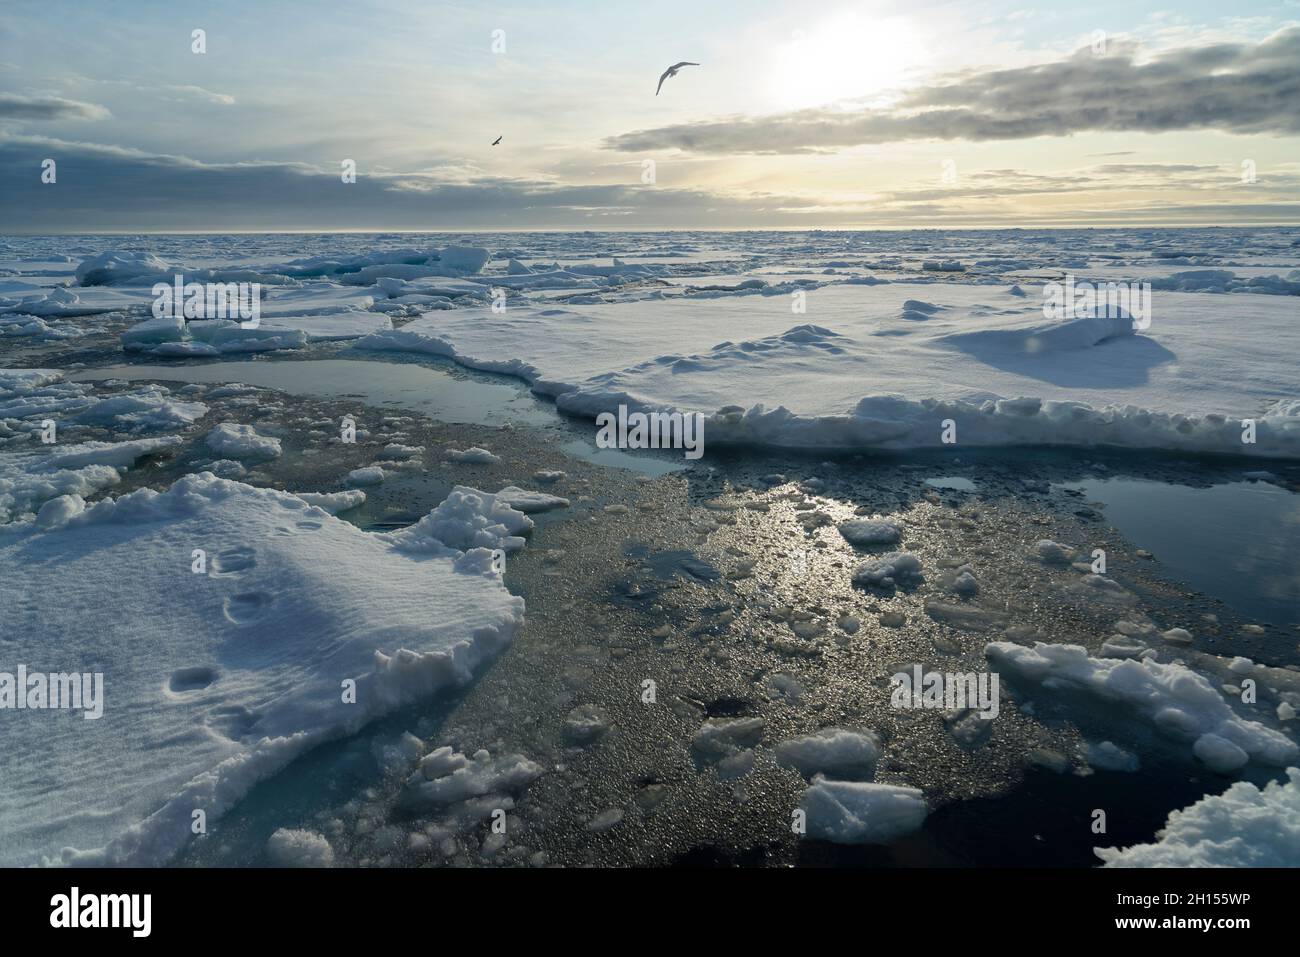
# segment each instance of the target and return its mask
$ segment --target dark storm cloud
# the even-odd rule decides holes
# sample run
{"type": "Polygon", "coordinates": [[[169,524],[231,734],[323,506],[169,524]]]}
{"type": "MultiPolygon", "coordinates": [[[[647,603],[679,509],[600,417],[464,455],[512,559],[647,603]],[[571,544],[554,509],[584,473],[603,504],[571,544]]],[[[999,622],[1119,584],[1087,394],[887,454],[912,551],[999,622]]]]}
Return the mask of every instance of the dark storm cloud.
{"type": "Polygon", "coordinates": [[[104,119],[112,115],[104,107],[94,104],[52,96],[30,96],[0,92],[0,119],[32,120],[104,119]]]}
{"type": "Polygon", "coordinates": [[[1242,134],[1300,135],[1300,27],[1293,26],[1257,44],[1229,43],[1168,51],[1149,62],[1138,62],[1134,44],[1112,44],[1107,56],[1084,49],[1063,60],[1031,67],[959,74],[945,83],[913,90],[891,109],[849,112],[813,109],[762,117],[735,117],[626,133],[606,140],[606,148],[639,152],[671,148],[704,153],[805,153],[909,140],[1009,140],[1095,131],[1155,133],[1182,130],[1214,130],[1242,134]]]}
{"type": "Polygon", "coordinates": [[[269,163],[206,164],[186,157],[160,155],[109,145],[76,143],[31,136],[0,136],[0,233],[120,230],[392,229],[598,227],[620,228],[689,225],[707,222],[723,225],[775,224],[810,204],[799,197],[758,195],[740,197],[699,190],[640,185],[640,166],[629,184],[567,185],[547,181],[482,177],[446,182],[426,173],[374,175],[359,167],[355,184],[341,182],[341,168],[319,169],[305,164],[269,163]],[[52,185],[41,181],[43,159],[56,161],[56,180],[52,185]]]}

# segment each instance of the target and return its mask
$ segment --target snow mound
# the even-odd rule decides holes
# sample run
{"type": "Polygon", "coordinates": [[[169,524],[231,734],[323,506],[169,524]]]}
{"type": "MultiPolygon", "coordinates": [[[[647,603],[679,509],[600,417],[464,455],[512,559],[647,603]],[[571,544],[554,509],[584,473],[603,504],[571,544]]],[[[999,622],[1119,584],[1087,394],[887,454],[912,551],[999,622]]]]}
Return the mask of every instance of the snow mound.
{"type": "Polygon", "coordinates": [[[82,262],[75,271],[75,279],[80,286],[116,285],[134,282],[149,285],[157,278],[173,269],[168,263],[149,253],[109,250],[82,262]]]}
{"type": "Polygon", "coordinates": [[[906,321],[924,321],[929,319],[945,307],[920,300],[909,299],[903,303],[900,318],[906,321]]]}
{"type": "Polygon", "coordinates": [[[525,546],[523,535],[533,528],[533,522],[522,512],[499,500],[497,496],[462,486],[455,486],[443,502],[411,528],[392,533],[394,539],[403,547],[419,550],[425,548],[429,542],[443,543],[457,549],[501,549],[505,551],[517,551],[525,546]]]}
{"type": "Polygon", "coordinates": [[[366,501],[366,494],[359,490],[349,490],[333,493],[317,493],[301,492],[293,493],[299,498],[311,505],[322,509],[332,515],[360,506],[366,501]]]}
{"type": "Polygon", "coordinates": [[[1135,335],[1134,320],[1120,309],[1121,315],[1113,318],[1102,315],[1096,315],[1049,323],[1023,329],[993,329],[954,333],[940,337],[935,341],[977,355],[992,350],[1035,356],[1040,356],[1058,352],[1090,348],[1111,340],[1135,335]]]}
{"type": "Polygon", "coordinates": [[[279,457],[281,453],[281,444],[279,439],[261,435],[250,425],[227,422],[223,422],[211,430],[206,437],[206,444],[217,453],[227,457],[238,459],[267,459],[279,457]]]}
{"type": "Polygon", "coordinates": [[[1261,789],[1246,781],[1236,782],[1220,795],[1207,795],[1189,807],[1169,813],[1165,828],[1158,832],[1156,842],[1124,848],[1094,848],[1105,867],[1129,868],[1300,867],[1300,768],[1287,768],[1287,782],[1270,781],[1261,789]]]}
{"type": "Polygon", "coordinates": [[[448,246],[439,253],[438,261],[444,266],[463,274],[475,274],[481,271],[491,257],[489,251],[480,247],[458,246],[448,246]]]}

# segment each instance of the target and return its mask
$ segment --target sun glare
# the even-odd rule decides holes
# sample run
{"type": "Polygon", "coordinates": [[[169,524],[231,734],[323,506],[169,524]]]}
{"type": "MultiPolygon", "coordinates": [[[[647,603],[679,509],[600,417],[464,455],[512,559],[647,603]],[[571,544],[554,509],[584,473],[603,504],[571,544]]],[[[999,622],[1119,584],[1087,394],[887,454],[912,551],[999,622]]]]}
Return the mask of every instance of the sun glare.
{"type": "Polygon", "coordinates": [[[908,22],[895,18],[874,18],[858,13],[845,13],[824,19],[808,29],[798,29],[778,48],[771,76],[771,95],[774,108],[795,109],[831,104],[839,101],[885,99],[887,91],[901,88],[909,77],[924,66],[927,54],[919,32],[908,22]]]}

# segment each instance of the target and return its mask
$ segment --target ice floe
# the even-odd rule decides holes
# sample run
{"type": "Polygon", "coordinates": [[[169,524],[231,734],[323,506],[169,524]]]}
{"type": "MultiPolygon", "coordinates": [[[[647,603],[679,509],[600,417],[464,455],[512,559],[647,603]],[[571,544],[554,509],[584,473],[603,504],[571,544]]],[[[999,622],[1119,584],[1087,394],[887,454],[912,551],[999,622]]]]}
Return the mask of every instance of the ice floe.
{"type": "Polygon", "coordinates": [[[229,422],[223,422],[216,426],[207,434],[205,441],[209,448],[221,455],[236,459],[267,459],[281,456],[281,443],[278,438],[262,435],[251,425],[229,422]]]}
{"type": "Polygon", "coordinates": [[[267,855],[272,864],[279,867],[319,868],[332,866],[334,859],[334,852],[327,839],[314,831],[280,828],[272,834],[267,843],[267,855]]]}
{"type": "Polygon", "coordinates": [[[1286,734],[1237,715],[1209,679],[1178,662],[1162,663],[1149,659],[1093,658],[1079,645],[1036,643],[1032,648],[1008,642],[992,642],[985,649],[990,663],[1008,675],[1061,697],[1075,694],[1083,706],[1112,711],[1118,706],[1153,729],[1173,739],[1189,743],[1193,755],[1215,771],[1230,773],[1253,761],[1263,765],[1282,766],[1295,759],[1300,749],[1286,734]]]}
{"type": "Polygon", "coordinates": [[[808,778],[820,773],[837,778],[861,779],[871,775],[880,753],[879,743],[875,736],[837,728],[829,728],[812,734],[783,741],[776,745],[775,752],[778,763],[792,767],[808,778]]]}
{"type": "Polygon", "coordinates": [[[540,492],[524,490],[515,486],[508,486],[495,493],[497,501],[526,514],[538,513],[568,507],[570,503],[569,499],[540,492]]]}
{"type": "MultiPolygon", "coordinates": [[[[0,458],[0,525],[18,521],[40,510],[53,499],[64,497],[71,499],[56,508],[60,511],[78,507],[74,504],[120,482],[123,473],[142,458],[182,444],[182,439],[173,435],[112,443],[95,441],[45,447],[41,451],[6,454],[0,458]]],[[[46,520],[59,513],[51,510],[46,520]]]]}
{"type": "Polygon", "coordinates": [[[1164,828],[1157,833],[1155,842],[1123,848],[1094,848],[1106,867],[1173,868],[1250,867],[1300,867],[1300,768],[1287,768],[1285,782],[1270,781],[1262,788],[1244,781],[1234,783],[1221,794],[1206,796],[1189,807],[1171,812],[1164,828]]]}
{"type": "Polygon", "coordinates": [[[917,789],[886,784],[832,780],[818,774],[804,792],[799,804],[806,817],[807,837],[843,844],[885,844],[914,831],[923,824],[928,814],[928,808],[921,791],[917,789]]]}
{"type": "Polygon", "coordinates": [[[333,493],[320,493],[298,492],[292,494],[311,505],[322,509],[332,515],[360,506],[366,501],[366,494],[359,490],[349,490],[333,493]]]}
{"type": "MultiPolygon", "coordinates": [[[[45,530],[29,524],[0,537],[0,578],[6,586],[10,657],[37,667],[104,672],[105,702],[101,720],[36,712],[6,723],[7,770],[0,782],[0,865],[50,863],[142,865],[165,863],[191,839],[192,812],[202,810],[214,821],[251,787],[318,742],[354,732],[374,718],[468,680],[484,662],[508,643],[522,624],[523,600],[509,595],[481,545],[515,547],[507,532],[526,528],[527,518],[467,488],[454,489],[451,499],[418,525],[389,534],[368,534],[293,495],[198,474],[185,476],[165,491],[142,490],[63,513],[45,530]],[[108,605],[132,610],[118,623],[97,612],[108,605]],[[194,550],[206,552],[209,574],[195,574],[194,550]]],[[[469,772],[433,788],[436,795],[479,792],[532,773],[521,761],[487,764],[476,755],[469,772]]],[[[72,454],[74,463],[97,458],[124,463],[144,449],[134,442],[131,452],[111,446],[72,454]]],[[[296,835],[279,839],[290,856],[318,845],[296,835]]]]}
{"type": "Polygon", "coordinates": [[[861,519],[847,521],[839,525],[839,530],[844,539],[854,546],[865,548],[880,545],[896,544],[902,537],[902,528],[899,523],[885,520],[876,521],[861,519]]]}
{"type": "Polygon", "coordinates": [[[1044,323],[1041,302],[1005,298],[1006,309],[988,310],[989,292],[977,286],[944,284],[922,302],[898,285],[824,287],[808,292],[808,322],[795,326],[781,297],[723,295],[703,309],[689,299],[647,299],[602,304],[514,305],[500,315],[485,307],[452,310],[361,339],[357,348],[421,352],[451,357],[468,367],[520,376],[570,414],[591,418],[625,403],[631,410],[702,411],[709,442],[826,449],[942,446],[943,421],[954,421],[957,445],[1070,444],[1165,448],[1269,456],[1300,455],[1300,403],[1278,399],[1295,391],[1291,371],[1268,341],[1288,341],[1295,328],[1285,297],[1252,297],[1251,337],[1235,336],[1212,297],[1170,292],[1155,300],[1150,327],[1137,335],[1130,321],[1099,316],[1044,323]],[[1255,442],[1242,442],[1242,419],[1254,420],[1255,442]],[[770,297],[771,308],[753,307],[770,297]]]}
{"type": "Polygon", "coordinates": [[[891,588],[899,584],[920,579],[922,575],[923,566],[919,558],[914,554],[906,552],[891,552],[878,559],[865,563],[857,568],[853,575],[854,584],[865,586],[891,588]]]}

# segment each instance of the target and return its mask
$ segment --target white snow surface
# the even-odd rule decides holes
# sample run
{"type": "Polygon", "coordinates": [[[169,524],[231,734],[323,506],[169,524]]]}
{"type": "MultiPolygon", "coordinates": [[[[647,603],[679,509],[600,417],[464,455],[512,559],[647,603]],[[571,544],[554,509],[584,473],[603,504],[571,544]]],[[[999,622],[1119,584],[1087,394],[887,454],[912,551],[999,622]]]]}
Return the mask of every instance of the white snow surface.
{"type": "Polygon", "coordinates": [[[777,762],[792,767],[807,777],[820,773],[832,776],[859,778],[870,774],[879,756],[880,748],[875,736],[837,728],[828,728],[815,733],[780,742],[775,748],[777,762]]]}
{"type": "Polygon", "coordinates": [[[799,806],[806,813],[807,837],[843,844],[886,844],[919,828],[929,813],[921,790],[886,784],[831,780],[818,774],[802,795],[799,806]]]}
{"type": "Polygon", "coordinates": [[[223,422],[212,429],[206,437],[206,443],[214,451],[226,457],[237,459],[263,459],[279,457],[281,453],[281,444],[279,439],[259,434],[254,427],[246,424],[223,422]]]}
{"type": "Polygon", "coordinates": [[[566,411],[589,418],[625,403],[631,409],[673,409],[707,415],[706,441],[827,449],[940,446],[943,420],[956,422],[958,444],[1101,444],[1283,456],[1300,455],[1300,408],[1294,364],[1286,360],[1298,338],[1294,300],[1285,296],[1232,298],[1174,292],[1156,293],[1152,325],[1138,335],[1124,320],[1085,318],[1046,323],[1040,296],[1019,297],[981,285],[945,283],[927,287],[934,314],[901,310],[916,292],[902,283],[865,286],[845,283],[809,291],[806,315],[792,317],[788,295],[729,295],[708,299],[687,297],[566,306],[512,305],[501,315],[482,307],[431,313],[396,330],[365,337],[357,348],[421,352],[445,356],[471,367],[521,376],[566,411]],[[1241,419],[1256,419],[1257,442],[1243,444],[1241,419]],[[1230,315],[1248,307],[1250,333],[1230,315]]]}
{"type": "Polygon", "coordinates": [[[847,521],[839,525],[839,531],[846,541],[855,546],[864,548],[878,545],[895,544],[901,540],[902,530],[900,523],[884,520],[877,521],[861,519],[847,521]]]}
{"type": "Polygon", "coordinates": [[[182,444],[180,437],[166,436],[112,443],[92,441],[65,445],[35,446],[41,450],[0,455],[0,526],[30,517],[53,499],[65,496],[71,498],[61,508],[75,507],[75,503],[120,482],[122,473],[143,457],[182,444]]]}
{"type": "MultiPolygon", "coordinates": [[[[10,711],[5,722],[5,773],[0,779],[0,864],[152,865],[165,862],[190,840],[191,811],[201,807],[215,820],[254,785],[318,742],[354,732],[378,715],[466,681],[513,637],[523,620],[524,602],[506,591],[484,548],[459,549],[508,540],[506,531],[527,529],[527,517],[465,487],[416,526],[390,534],[368,534],[293,495],[200,474],[185,476],[162,493],[146,489],[63,513],[45,529],[29,523],[0,536],[0,576],[6,592],[6,660],[39,671],[104,673],[104,713],[97,721],[69,711],[10,711]],[[200,547],[208,553],[207,575],[193,574],[190,553],[200,547]],[[344,679],[356,681],[356,704],[343,703],[344,679]],[[101,614],[109,606],[130,610],[124,618],[101,614]]],[[[312,841],[281,837],[284,855],[324,854],[312,841]]]]}
{"type": "Polygon", "coordinates": [[[353,489],[344,491],[329,493],[319,493],[299,492],[293,493],[299,498],[311,505],[322,509],[334,516],[342,511],[357,507],[366,501],[366,493],[360,490],[353,489]]]}
{"type": "Polygon", "coordinates": [[[1189,743],[1193,755],[1214,770],[1228,774],[1253,761],[1266,766],[1284,766],[1296,759],[1300,749],[1286,734],[1237,715],[1214,685],[1204,676],[1177,662],[1163,663],[1148,659],[1092,658],[1082,646],[1036,642],[1032,648],[1008,642],[994,642],[986,645],[986,654],[994,668],[1061,695],[1076,694],[1100,712],[1113,712],[1117,706],[1170,738],[1189,743]]]}
{"type": "Polygon", "coordinates": [[[267,847],[268,857],[276,867],[331,867],[334,860],[333,850],[326,838],[312,831],[281,828],[275,831],[268,840],[267,847]]]}
{"type": "Polygon", "coordinates": [[[361,349],[431,352],[472,367],[520,375],[567,412],[588,418],[616,408],[704,413],[708,441],[822,449],[939,446],[945,419],[956,424],[958,445],[1101,444],[1273,457],[1300,456],[1300,413],[1295,366],[1300,255],[1287,229],[1151,229],[1113,231],[854,232],[719,234],[444,234],[428,236],[153,237],[144,245],[106,237],[36,238],[0,245],[0,335],[47,339],[76,335],[105,310],[147,318],[151,284],[182,273],[187,281],[261,283],[263,328],[147,320],[123,332],[123,346],[163,356],[234,356],[257,351],[307,348],[312,340],[358,337],[361,349]],[[1044,316],[1043,278],[1064,271],[1080,282],[1144,281],[1152,284],[1150,315],[1139,323],[1087,314],[1059,320],[1044,316]],[[1242,419],[1255,421],[1256,442],[1242,442],[1242,419]],[[507,293],[505,311],[490,308],[502,289],[507,293]]]}
{"type": "Polygon", "coordinates": [[[1195,868],[1220,867],[1300,867],[1300,769],[1293,767],[1286,769],[1287,782],[1269,781],[1262,789],[1246,781],[1236,782],[1221,794],[1206,796],[1187,808],[1171,812],[1164,827],[1152,843],[1122,848],[1095,848],[1095,854],[1105,862],[1104,867],[1154,868],[1159,867],[1195,868]]]}
{"type": "Polygon", "coordinates": [[[538,513],[567,507],[571,504],[569,499],[540,492],[527,490],[514,486],[508,486],[495,493],[496,500],[527,514],[538,513]]]}

